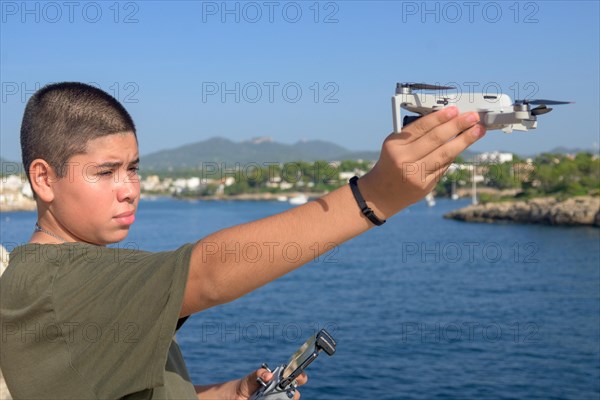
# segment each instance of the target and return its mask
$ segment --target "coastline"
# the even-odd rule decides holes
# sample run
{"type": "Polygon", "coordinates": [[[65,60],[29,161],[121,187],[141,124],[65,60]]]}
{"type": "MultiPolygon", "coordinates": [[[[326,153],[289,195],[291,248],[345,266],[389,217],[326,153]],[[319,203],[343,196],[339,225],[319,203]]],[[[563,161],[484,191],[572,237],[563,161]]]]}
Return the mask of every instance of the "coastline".
{"type": "Polygon", "coordinates": [[[600,197],[584,196],[577,196],[561,201],[552,197],[536,198],[528,200],[498,202],[475,205],[471,205],[445,214],[444,218],[453,219],[466,222],[483,222],[488,223],[505,222],[565,226],[585,226],[600,227],[600,197]]]}
{"type": "MultiPolygon", "coordinates": [[[[184,201],[188,200],[201,201],[284,201],[280,199],[284,195],[286,203],[291,198],[302,195],[306,196],[309,201],[320,197],[327,193],[310,193],[294,192],[292,193],[282,193],[278,194],[268,193],[243,194],[226,196],[201,196],[179,197],[168,195],[164,195],[142,194],[141,199],[143,202],[145,200],[150,201],[154,199],[165,197],[171,199],[184,201]]],[[[34,200],[24,197],[18,200],[9,202],[0,202],[0,213],[8,212],[27,211],[36,211],[36,204],[34,200]]]]}
{"type": "Polygon", "coordinates": [[[36,211],[36,202],[32,199],[28,198],[24,197],[10,201],[0,201],[0,213],[4,212],[27,211],[36,211]]]}
{"type": "MultiPolygon", "coordinates": [[[[485,204],[471,205],[445,214],[444,218],[468,222],[496,223],[501,222],[550,225],[557,226],[590,226],[600,228],[600,196],[577,196],[561,201],[552,197],[537,198],[526,200],[517,200],[498,202],[490,202],[485,204]]],[[[272,201],[289,202],[290,198],[302,195],[306,196],[309,201],[322,196],[326,193],[310,193],[295,192],[291,193],[259,193],[224,196],[183,197],[165,196],[176,200],[211,201],[272,201]]],[[[0,212],[35,211],[36,207],[35,200],[24,197],[9,202],[5,201],[0,202],[0,212]]],[[[142,200],[151,200],[162,196],[143,194],[142,200]]]]}
{"type": "Polygon", "coordinates": [[[283,193],[251,193],[235,195],[204,196],[177,197],[173,196],[172,198],[178,200],[188,200],[211,201],[283,201],[279,199],[285,196],[286,202],[291,198],[299,196],[306,196],[309,201],[320,197],[326,194],[326,192],[318,193],[288,192],[283,193]]]}

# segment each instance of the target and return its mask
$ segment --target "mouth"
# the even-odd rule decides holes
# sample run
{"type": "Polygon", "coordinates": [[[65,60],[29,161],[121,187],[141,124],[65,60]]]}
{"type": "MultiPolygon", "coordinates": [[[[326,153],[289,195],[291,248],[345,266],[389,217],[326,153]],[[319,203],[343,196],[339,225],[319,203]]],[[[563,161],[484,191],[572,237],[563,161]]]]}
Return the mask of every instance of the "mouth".
{"type": "Polygon", "coordinates": [[[128,211],[117,215],[113,217],[120,225],[126,225],[128,226],[132,224],[135,220],[135,211],[128,211]]]}

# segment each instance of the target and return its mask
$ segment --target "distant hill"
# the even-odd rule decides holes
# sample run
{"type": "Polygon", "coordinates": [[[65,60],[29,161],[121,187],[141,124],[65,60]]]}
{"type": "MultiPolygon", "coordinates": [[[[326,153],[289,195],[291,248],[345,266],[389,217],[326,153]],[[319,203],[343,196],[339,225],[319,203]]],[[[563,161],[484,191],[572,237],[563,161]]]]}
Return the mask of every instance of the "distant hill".
{"type": "MultiPolygon", "coordinates": [[[[276,162],[281,163],[299,161],[313,162],[319,160],[331,161],[354,160],[376,161],[379,157],[379,151],[351,151],[342,146],[324,140],[310,140],[300,141],[294,144],[285,144],[273,141],[269,138],[263,137],[241,142],[236,142],[220,137],[214,137],[206,140],[181,146],[176,148],[163,150],[142,156],[142,173],[199,168],[204,163],[225,163],[227,168],[231,168],[237,163],[242,164],[256,163],[260,164],[276,162]]],[[[19,172],[23,170],[20,162],[11,161],[0,157],[2,165],[1,174],[14,173],[15,165],[19,172]]],[[[558,147],[546,153],[556,153],[563,154],[583,152],[598,154],[598,150],[558,147]]],[[[460,155],[467,161],[472,160],[477,153],[467,149],[460,155]]]]}
{"type": "MultiPolygon", "coordinates": [[[[228,169],[232,167],[237,163],[242,164],[256,163],[260,164],[269,163],[282,163],[300,161],[314,162],[320,160],[331,161],[354,160],[376,161],[379,157],[379,151],[352,151],[331,142],[320,140],[310,140],[300,141],[294,144],[283,144],[263,137],[241,142],[236,142],[220,137],[214,137],[209,139],[171,149],[163,150],[142,156],[141,168],[143,173],[197,168],[204,163],[225,163],[228,169]]],[[[472,159],[477,153],[467,150],[460,155],[467,160],[472,159]]]]}
{"type": "Polygon", "coordinates": [[[563,155],[570,154],[587,153],[594,154],[598,156],[600,155],[600,150],[598,149],[586,148],[588,149],[580,148],[569,148],[564,146],[560,146],[547,151],[542,151],[538,153],[534,154],[519,155],[524,158],[534,158],[541,154],[559,154],[563,155]]]}
{"type": "Polygon", "coordinates": [[[361,159],[366,160],[377,160],[380,152],[372,151],[352,151],[333,143],[320,140],[301,141],[291,145],[275,142],[269,139],[262,138],[241,142],[234,142],[228,139],[215,137],[203,141],[190,144],[172,149],[164,150],[149,154],[142,157],[142,171],[157,171],[195,168],[208,162],[225,163],[229,167],[238,163],[242,164],[255,163],[259,164],[276,162],[281,163],[299,161],[311,161],[324,160],[328,161],[361,159]]]}
{"type": "Polygon", "coordinates": [[[562,146],[561,146],[559,147],[554,148],[551,150],[543,153],[565,154],[575,154],[584,152],[586,153],[597,154],[599,153],[599,149],[594,149],[570,148],[562,146]]]}

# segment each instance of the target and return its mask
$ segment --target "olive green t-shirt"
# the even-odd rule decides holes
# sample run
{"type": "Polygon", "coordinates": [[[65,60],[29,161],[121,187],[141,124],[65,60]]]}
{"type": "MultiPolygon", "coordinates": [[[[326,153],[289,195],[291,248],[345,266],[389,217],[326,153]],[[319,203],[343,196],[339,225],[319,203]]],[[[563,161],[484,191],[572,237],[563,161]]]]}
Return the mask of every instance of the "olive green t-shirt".
{"type": "Polygon", "coordinates": [[[0,315],[1,331],[0,366],[11,394],[16,399],[174,399],[197,399],[175,337],[175,333],[188,275],[192,244],[187,244],[174,251],[154,253],[120,248],[109,248],[80,243],[67,243],[59,245],[29,244],[15,248],[11,254],[8,268],[0,279],[0,315]]]}

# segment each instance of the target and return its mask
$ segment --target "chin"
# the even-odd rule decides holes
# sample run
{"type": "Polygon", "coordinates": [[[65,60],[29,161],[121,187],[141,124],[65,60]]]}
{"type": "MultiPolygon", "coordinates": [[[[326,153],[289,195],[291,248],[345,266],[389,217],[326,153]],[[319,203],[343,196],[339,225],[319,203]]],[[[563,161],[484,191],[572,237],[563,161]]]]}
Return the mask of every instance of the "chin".
{"type": "Polygon", "coordinates": [[[124,232],[116,235],[113,238],[113,240],[111,240],[111,243],[115,243],[125,240],[128,235],[128,230],[124,232]]]}
{"type": "Polygon", "coordinates": [[[128,235],[128,229],[120,232],[117,232],[97,238],[96,243],[100,245],[107,245],[116,243],[120,242],[125,239],[128,235]]]}

